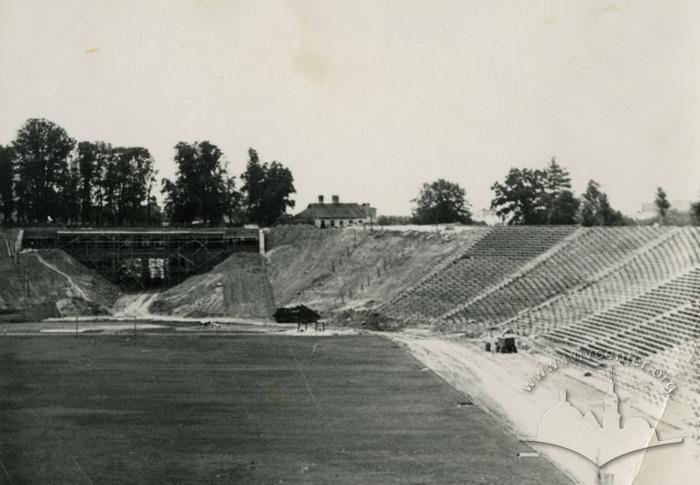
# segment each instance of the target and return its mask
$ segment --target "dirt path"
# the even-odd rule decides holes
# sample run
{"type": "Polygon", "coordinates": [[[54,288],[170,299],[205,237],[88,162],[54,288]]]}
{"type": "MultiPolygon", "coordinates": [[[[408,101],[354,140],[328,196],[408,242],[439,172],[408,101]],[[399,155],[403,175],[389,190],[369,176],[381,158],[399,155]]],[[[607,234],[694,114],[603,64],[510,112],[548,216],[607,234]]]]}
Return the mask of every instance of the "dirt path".
{"type": "Polygon", "coordinates": [[[112,312],[113,316],[117,317],[146,318],[151,316],[149,309],[150,304],[160,295],[155,292],[151,293],[126,294],[119,297],[115,303],[112,312]]]}
{"type": "MultiPolygon", "coordinates": [[[[477,404],[499,419],[517,436],[535,437],[542,416],[558,402],[560,389],[565,389],[572,404],[584,413],[590,409],[599,418],[602,414],[603,393],[598,389],[570,376],[565,372],[550,373],[529,392],[522,388],[543,364],[527,353],[511,354],[493,354],[463,340],[439,338],[434,336],[404,333],[390,336],[393,340],[404,344],[415,357],[457,389],[470,396],[477,404]]],[[[691,446],[684,447],[668,446],[624,456],[604,467],[601,474],[614,477],[611,482],[603,482],[597,467],[587,460],[570,451],[546,445],[533,445],[537,450],[579,483],[586,484],[637,485],[659,483],[676,484],[692,483],[700,470],[691,446]]],[[[575,429],[578,423],[573,421],[563,424],[562,429],[575,429]]],[[[630,417],[637,415],[633,410],[630,417]]]]}
{"type": "Polygon", "coordinates": [[[71,286],[80,297],[87,301],[90,301],[86,293],[74,281],[71,276],[62,271],[52,264],[48,262],[37,252],[31,252],[37,259],[40,263],[48,268],[53,271],[62,276],[69,282],[71,286]]]}

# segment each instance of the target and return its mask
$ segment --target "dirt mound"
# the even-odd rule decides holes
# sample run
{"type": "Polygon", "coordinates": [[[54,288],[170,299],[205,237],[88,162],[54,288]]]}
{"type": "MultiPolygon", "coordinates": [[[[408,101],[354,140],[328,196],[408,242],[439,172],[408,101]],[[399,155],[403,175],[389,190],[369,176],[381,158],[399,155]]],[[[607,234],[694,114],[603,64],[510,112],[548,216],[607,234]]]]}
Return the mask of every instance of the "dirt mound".
{"type": "Polygon", "coordinates": [[[55,305],[56,309],[60,316],[67,317],[89,315],[105,315],[109,313],[106,308],[100,306],[80,298],[65,298],[56,301],[55,305]]]}
{"type": "Polygon", "coordinates": [[[106,280],[96,272],[85,267],[61,250],[38,250],[15,252],[14,235],[3,231],[0,236],[0,309],[17,309],[29,319],[36,319],[57,316],[87,315],[107,313],[119,294],[118,288],[106,280]]]}
{"type": "Polygon", "coordinates": [[[269,318],[276,310],[271,286],[268,280],[265,260],[258,254],[238,253],[229,257],[208,273],[192,277],[180,284],[158,295],[147,309],[152,313],[192,317],[215,316],[228,316],[246,318],[269,318]]]}

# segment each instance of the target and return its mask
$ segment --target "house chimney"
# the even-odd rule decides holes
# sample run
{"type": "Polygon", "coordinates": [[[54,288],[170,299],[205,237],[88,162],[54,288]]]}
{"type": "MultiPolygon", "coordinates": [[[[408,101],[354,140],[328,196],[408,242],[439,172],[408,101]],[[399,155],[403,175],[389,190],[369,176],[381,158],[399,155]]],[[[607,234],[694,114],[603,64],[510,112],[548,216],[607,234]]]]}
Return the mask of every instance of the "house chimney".
{"type": "Polygon", "coordinates": [[[339,202],[339,196],[337,195],[333,195],[332,197],[332,201],[334,204],[338,204],[339,202]]]}
{"type": "Polygon", "coordinates": [[[324,202],[324,197],[323,195],[319,195],[318,198],[318,202],[319,204],[323,204],[324,202]]]}

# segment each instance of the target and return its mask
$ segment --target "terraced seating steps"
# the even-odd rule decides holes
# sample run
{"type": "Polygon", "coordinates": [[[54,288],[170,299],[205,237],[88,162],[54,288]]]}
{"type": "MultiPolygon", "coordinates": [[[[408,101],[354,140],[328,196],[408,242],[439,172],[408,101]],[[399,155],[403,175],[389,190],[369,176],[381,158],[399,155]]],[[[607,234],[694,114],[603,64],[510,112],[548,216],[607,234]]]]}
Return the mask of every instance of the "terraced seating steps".
{"type": "MultiPolygon", "coordinates": [[[[640,295],[662,282],[681,274],[700,262],[700,228],[675,228],[668,231],[665,236],[653,241],[630,256],[619,261],[610,270],[603,272],[595,279],[554,297],[536,306],[522,310],[518,315],[505,321],[504,324],[520,333],[537,334],[580,320],[591,314],[598,312],[640,295]]],[[[674,293],[683,294],[683,287],[673,288],[673,292],[669,289],[668,298],[675,298],[674,293]]]]}
{"type": "Polygon", "coordinates": [[[552,226],[546,227],[524,226],[512,226],[508,227],[496,227],[483,237],[458,259],[411,290],[403,293],[393,304],[387,306],[384,310],[388,315],[397,317],[428,318],[435,317],[463,303],[514,272],[531,260],[556,245],[578,228],[570,226],[552,226]]]}
{"type": "Polygon", "coordinates": [[[697,267],[629,301],[590,316],[572,324],[545,333],[541,336],[557,347],[557,352],[568,355],[596,351],[629,354],[645,358],[672,350],[700,337],[700,267],[697,267]]]}
{"type": "Polygon", "coordinates": [[[523,310],[537,305],[578,285],[582,285],[601,271],[615,263],[630,253],[667,233],[663,229],[650,227],[623,227],[619,228],[582,228],[578,237],[573,238],[558,251],[528,272],[514,279],[504,286],[480,299],[444,316],[450,322],[484,321],[497,323],[513,317],[523,310]]]}

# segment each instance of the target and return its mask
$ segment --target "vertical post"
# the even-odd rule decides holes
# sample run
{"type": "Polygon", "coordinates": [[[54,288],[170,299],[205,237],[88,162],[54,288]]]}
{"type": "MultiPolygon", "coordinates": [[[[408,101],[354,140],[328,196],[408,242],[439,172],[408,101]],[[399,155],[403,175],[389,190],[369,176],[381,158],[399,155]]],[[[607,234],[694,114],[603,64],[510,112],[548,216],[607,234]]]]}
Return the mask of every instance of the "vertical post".
{"type": "Polygon", "coordinates": [[[265,233],[263,229],[259,229],[259,252],[261,255],[265,255],[266,250],[265,249],[265,233]]]}

